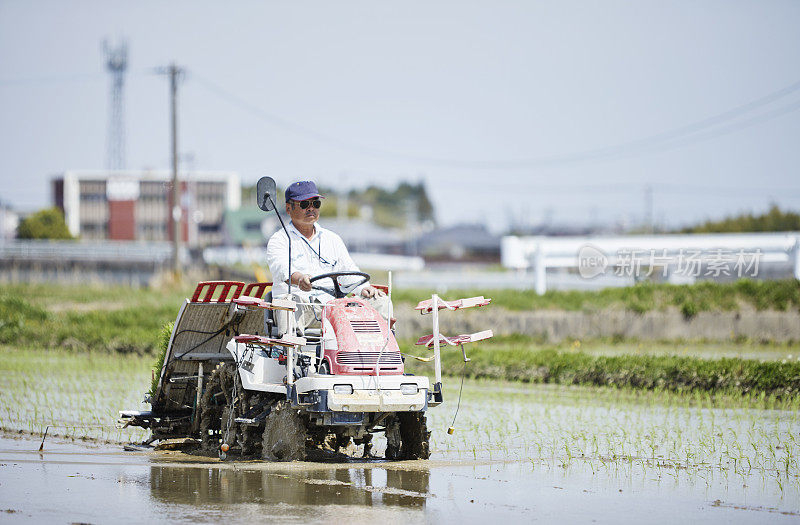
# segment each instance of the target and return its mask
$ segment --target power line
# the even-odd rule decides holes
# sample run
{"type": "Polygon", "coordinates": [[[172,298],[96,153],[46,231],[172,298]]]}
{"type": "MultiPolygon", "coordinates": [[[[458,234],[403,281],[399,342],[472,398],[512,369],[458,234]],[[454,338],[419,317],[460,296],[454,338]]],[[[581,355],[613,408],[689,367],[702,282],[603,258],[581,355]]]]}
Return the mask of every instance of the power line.
{"type": "Polygon", "coordinates": [[[372,155],[382,155],[386,152],[349,142],[295,123],[287,119],[268,112],[257,106],[248,102],[243,99],[191,71],[190,78],[209,91],[237,107],[275,126],[318,141],[344,149],[349,149],[372,155]]]}
{"type": "MultiPolygon", "coordinates": [[[[100,80],[105,76],[105,73],[72,73],[70,74],[46,75],[27,77],[0,79],[0,87],[7,86],[20,86],[38,84],[58,84],[74,82],[80,82],[100,80]]],[[[126,74],[135,76],[147,74],[152,74],[153,69],[141,69],[139,70],[126,70],[126,74]]]]}
{"type": "Polygon", "coordinates": [[[105,75],[102,73],[87,73],[85,74],[46,75],[44,76],[22,78],[0,79],[0,86],[22,86],[36,84],[53,84],[71,82],[84,82],[88,80],[99,80],[105,75]]]}
{"type": "Polygon", "coordinates": [[[769,120],[798,109],[797,103],[789,105],[764,115],[766,118],[751,123],[747,121],[740,124],[735,123],[728,126],[725,131],[711,131],[704,135],[691,135],[698,132],[738,118],[749,112],[777,101],[795,92],[800,90],[800,80],[786,87],[759,98],[718,114],[684,126],[618,145],[610,146],[573,155],[576,161],[581,160],[592,160],[596,158],[632,156],[644,153],[651,153],[689,144],[697,140],[704,140],[711,138],[769,120]],[[676,141],[683,138],[681,142],[676,141]]]}
{"type": "Polygon", "coordinates": [[[624,143],[577,152],[516,160],[470,161],[413,155],[369,147],[314,130],[268,112],[198,75],[193,73],[192,78],[204,88],[243,110],[275,126],[332,146],[369,155],[415,162],[433,166],[466,169],[480,169],[511,170],[561,165],[590,161],[628,157],[681,147],[692,143],[711,139],[771,120],[800,109],[799,101],[739,123],[732,123],[725,127],[714,130],[710,128],[732,121],[748,113],[773,103],[800,90],[800,81],[743,104],[717,114],[683,126],[624,143]],[[709,130],[706,134],[696,135],[702,130],[709,130]]]}
{"type": "Polygon", "coordinates": [[[726,191],[731,194],[751,194],[763,191],[774,192],[783,194],[800,196],[800,187],[776,187],[754,186],[728,186],[724,187],[704,185],[697,185],[677,183],[666,183],[643,181],[633,181],[615,180],[592,184],[543,184],[537,181],[530,180],[516,181],[516,185],[529,185],[535,187],[537,191],[557,193],[583,192],[594,193],[606,191],[611,193],[618,192],[634,192],[639,193],[644,186],[648,185],[660,192],[670,192],[674,193],[689,192],[709,192],[726,191]]]}
{"type": "Polygon", "coordinates": [[[625,182],[612,182],[604,184],[543,185],[535,181],[522,181],[514,184],[521,185],[529,185],[535,188],[535,193],[552,194],[641,194],[643,187],[649,186],[656,194],[689,195],[694,195],[706,198],[710,195],[734,197],[773,194],[785,197],[800,197],[800,188],[750,187],[735,187],[705,186],[673,184],[625,182]]]}
{"type": "Polygon", "coordinates": [[[772,194],[784,197],[800,197],[800,188],[781,188],[759,187],[736,187],[714,186],[694,186],[674,184],[654,184],[653,186],[659,193],[663,193],[681,195],[703,195],[704,197],[711,196],[727,196],[732,197],[761,195],[772,194]]]}
{"type": "Polygon", "coordinates": [[[732,123],[720,128],[708,131],[708,132],[661,145],[657,150],[664,151],[712,139],[751,127],[774,119],[800,109],[800,101],[796,101],[762,114],[751,117],[743,121],[732,123]]]}
{"type": "MultiPolygon", "coordinates": [[[[770,121],[800,109],[800,101],[793,102],[759,115],[737,122],[736,119],[800,91],[800,81],[743,104],[693,123],[638,139],[614,145],[564,154],[558,154],[515,160],[460,160],[416,155],[370,147],[315,130],[269,112],[243,99],[200,75],[193,73],[190,77],[208,91],[257,118],[279,128],[343,150],[353,151],[364,155],[413,162],[424,165],[462,169],[516,170],[564,165],[590,161],[618,159],[666,151],[709,140],[770,121]]],[[[87,81],[100,78],[102,74],[69,74],[15,79],[0,79],[0,87],[7,86],[87,81]]]]}

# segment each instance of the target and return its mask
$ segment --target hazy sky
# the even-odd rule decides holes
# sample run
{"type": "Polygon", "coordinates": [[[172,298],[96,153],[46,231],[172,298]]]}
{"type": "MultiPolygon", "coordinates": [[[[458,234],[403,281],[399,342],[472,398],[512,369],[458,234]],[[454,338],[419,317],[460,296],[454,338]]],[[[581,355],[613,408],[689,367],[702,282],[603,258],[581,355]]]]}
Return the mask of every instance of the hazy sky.
{"type": "Polygon", "coordinates": [[[772,201],[798,210],[800,201],[800,1],[616,1],[234,2],[0,1],[0,200],[25,211],[50,204],[49,177],[66,169],[104,168],[110,79],[104,68],[101,40],[125,36],[130,49],[125,91],[128,168],[169,167],[168,83],[151,69],[174,61],[188,70],[180,99],[180,151],[193,156],[192,169],[237,170],[248,183],[267,173],[282,183],[310,177],[327,186],[350,187],[424,179],[443,222],[480,221],[500,229],[512,215],[535,222],[550,214],[555,222],[642,220],[646,185],[653,185],[655,218],[670,225],[747,210],[761,211],[772,201]]]}

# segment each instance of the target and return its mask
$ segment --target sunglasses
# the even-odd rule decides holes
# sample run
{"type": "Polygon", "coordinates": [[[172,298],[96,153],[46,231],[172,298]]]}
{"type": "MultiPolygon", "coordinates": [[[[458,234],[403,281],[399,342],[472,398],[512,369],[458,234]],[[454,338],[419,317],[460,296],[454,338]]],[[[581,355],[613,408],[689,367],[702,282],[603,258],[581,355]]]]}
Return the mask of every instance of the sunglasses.
{"type": "Polygon", "coordinates": [[[306,209],[313,205],[314,208],[319,209],[321,206],[321,200],[319,199],[313,199],[309,200],[299,201],[298,203],[301,209],[306,209]]]}

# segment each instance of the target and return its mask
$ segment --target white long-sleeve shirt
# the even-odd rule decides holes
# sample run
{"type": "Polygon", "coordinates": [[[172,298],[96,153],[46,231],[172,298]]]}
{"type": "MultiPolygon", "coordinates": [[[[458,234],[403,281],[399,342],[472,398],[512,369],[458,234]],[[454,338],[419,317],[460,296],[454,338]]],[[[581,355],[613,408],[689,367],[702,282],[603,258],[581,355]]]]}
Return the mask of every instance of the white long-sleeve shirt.
{"type": "MultiPolygon", "coordinates": [[[[297,230],[290,221],[287,228],[291,241],[291,273],[300,272],[312,277],[326,273],[342,271],[359,271],[341,238],[333,231],[323,228],[316,222],[313,237],[309,240],[297,230]]],[[[276,297],[288,293],[289,266],[287,237],[282,228],[270,237],[267,246],[267,262],[273,278],[273,296],[276,297]]],[[[309,292],[304,292],[297,286],[293,284],[291,290],[305,300],[315,297],[324,303],[334,298],[324,292],[313,289],[309,292]]],[[[325,279],[317,283],[325,287],[332,287],[331,279],[325,279]]],[[[355,290],[356,295],[370,283],[365,283],[355,290]]],[[[339,281],[345,284],[347,278],[342,277],[339,281]]]]}

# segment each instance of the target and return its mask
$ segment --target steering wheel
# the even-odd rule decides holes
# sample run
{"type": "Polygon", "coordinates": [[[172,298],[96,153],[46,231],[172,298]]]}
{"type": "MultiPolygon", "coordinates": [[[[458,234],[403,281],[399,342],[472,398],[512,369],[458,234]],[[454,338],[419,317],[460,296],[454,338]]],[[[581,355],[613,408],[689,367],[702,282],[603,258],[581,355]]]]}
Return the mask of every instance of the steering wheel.
{"type": "Polygon", "coordinates": [[[312,289],[321,290],[337,298],[343,298],[354,289],[368,281],[371,275],[358,271],[340,271],[322,274],[312,277],[309,281],[310,283],[327,278],[330,278],[333,284],[333,289],[317,285],[312,284],[312,289]],[[353,276],[362,278],[354,284],[343,285],[338,282],[338,277],[353,276]]]}

